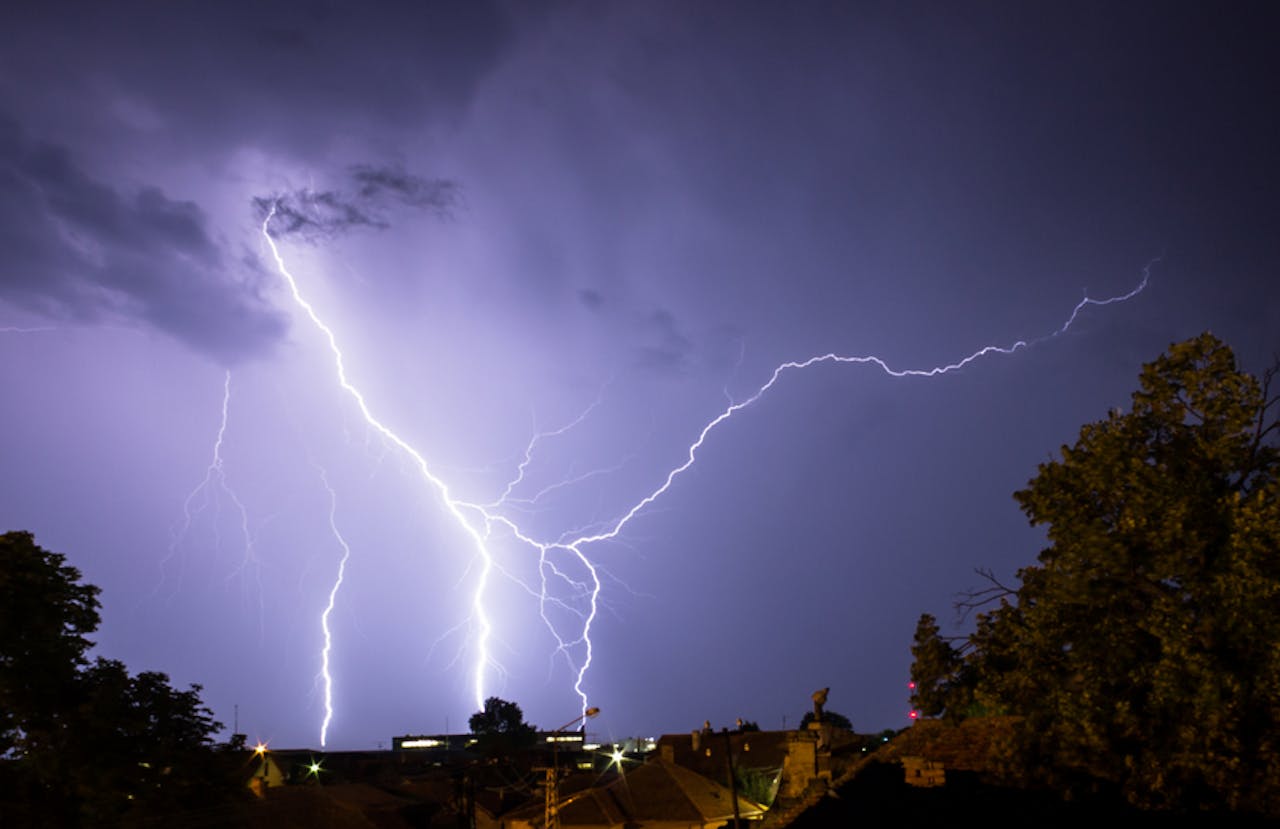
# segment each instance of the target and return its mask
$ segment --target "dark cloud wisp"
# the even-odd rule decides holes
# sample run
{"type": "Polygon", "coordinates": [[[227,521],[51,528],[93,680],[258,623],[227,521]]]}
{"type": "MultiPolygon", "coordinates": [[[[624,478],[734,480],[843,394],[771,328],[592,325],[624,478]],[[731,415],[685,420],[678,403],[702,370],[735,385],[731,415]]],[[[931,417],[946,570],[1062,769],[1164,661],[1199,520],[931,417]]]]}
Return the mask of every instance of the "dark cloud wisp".
{"type": "Polygon", "coordinates": [[[0,244],[8,253],[0,277],[0,299],[47,316],[84,322],[134,321],[157,329],[227,365],[266,352],[284,334],[284,320],[256,291],[259,272],[227,253],[210,232],[204,212],[193,202],[170,199],[160,188],[147,187],[134,194],[122,193],[83,170],[65,147],[31,138],[16,121],[0,116],[0,244]]]}
{"type": "Polygon", "coordinates": [[[329,239],[356,229],[366,228],[381,230],[390,227],[389,211],[396,206],[429,211],[440,217],[451,216],[459,200],[458,186],[453,181],[425,178],[408,173],[398,167],[359,165],[350,168],[351,188],[344,190],[335,189],[321,190],[304,189],[253,198],[253,206],[259,222],[271,216],[271,233],[278,238],[295,237],[310,241],[329,239]]]}

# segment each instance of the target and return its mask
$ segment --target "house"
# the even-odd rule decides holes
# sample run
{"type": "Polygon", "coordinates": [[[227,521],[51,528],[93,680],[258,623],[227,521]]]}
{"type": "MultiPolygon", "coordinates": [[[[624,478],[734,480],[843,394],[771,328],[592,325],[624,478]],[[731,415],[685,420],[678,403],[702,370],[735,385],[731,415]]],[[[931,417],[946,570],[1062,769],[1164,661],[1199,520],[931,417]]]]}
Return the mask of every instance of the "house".
{"type": "Polygon", "coordinates": [[[274,754],[263,751],[255,752],[256,760],[247,784],[251,791],[258,797],[264,797],[268,788],[284,786],[287,781],[287,776],[282,769],[274,754]]]}
{"type": "Polygon", "coordinates": [[[727,781],[730,767],[740,776],[768,777],[772,787],[766,796],[755,792],[757,798],[769,804],[775,797],[784,801],[799,797],[816,788],[825,788],[833,779],[833,754],[861,748],[869,738],[826,725],[812,724],[807,729],[782,731],[714,731],[708,728],[688,733],[663,735],[657,742],[658,756],[715,780],[727,781]]]}
{"type": "MultiPolygon", "coordinates": [[[[653,757],[641,765],[616,776],[605,783],[587,788],[561,798],[558,805],[558,823],[565,829],[714,829],[735,819],[735,798],[731,788],[661,757],[653,757]]],[[[495,826],[505,829],[546,829],[546,803],[540,800],[510,812],[496,819],[495,826]]],[[[739,795],[736,799],[736,816],[743,820],[760,820],[765,814],[764,807],[739,795]]]]}

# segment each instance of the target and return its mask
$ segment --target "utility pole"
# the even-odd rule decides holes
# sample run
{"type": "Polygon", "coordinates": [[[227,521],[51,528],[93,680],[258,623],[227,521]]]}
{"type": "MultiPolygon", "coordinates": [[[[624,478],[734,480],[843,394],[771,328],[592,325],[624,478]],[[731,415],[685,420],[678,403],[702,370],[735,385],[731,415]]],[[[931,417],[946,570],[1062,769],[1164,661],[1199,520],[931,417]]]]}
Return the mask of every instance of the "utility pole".
{"type": "MultiPolygon", "coordinates": [[[[582,714],[551,732],[553,761],[551,767],[546,768],[544,829],[559,829],[558,766],[558,738],[568,727],[588,718],[593,718],[600,713],[600,709],[596,707],[590,707],[582,714]]],[[[585,729],[585,723],[581,728],[585,729]]]]}
{"type": "Polygon", "coordinates": [[[740,829],[741,824],[736,777],[733,766],[731,733],[725,727],[722,731],[725,742],[726,767],[732,796],[734,820],[734,829],[740,829]]]}

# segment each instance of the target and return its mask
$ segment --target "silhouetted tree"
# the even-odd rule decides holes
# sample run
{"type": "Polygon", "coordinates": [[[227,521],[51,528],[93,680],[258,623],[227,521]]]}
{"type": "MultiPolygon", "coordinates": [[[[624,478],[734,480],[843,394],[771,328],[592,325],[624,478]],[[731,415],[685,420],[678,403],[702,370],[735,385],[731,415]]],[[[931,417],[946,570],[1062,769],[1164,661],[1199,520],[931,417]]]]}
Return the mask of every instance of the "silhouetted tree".
{"type": "Polygon", "coordinates": [[[518,704],[495,697],[490,697],[485,700],[484,708],[469,718],[470,731],[477,736],[477,745],[484,752],[491,755],[505,755],[532,746],[536,738],[536,728],[524,721],[523,712],[518,704]]]}
{"type": "MultiPolygon", "coordinates": [[[[1232,350],[1210,334],[1177,344],[1143,369],[1131,410],[1085,426],[1075,444],[1039,467],[1037,476],[1015,496],[1033,525],[1047,527],[1050,544],[1019,576],[1021,585],[994,610],[979,615],[962,674],[941,687],[944,708],[960,707],[963,694],[987,711],[1007,712],[1024,718],[1022,754],[1059,786],[1098,780],[1116,784],[1135,805],[1159,808],[1216,808],[1280,815],[1280,632],[1280,453],[1276,446],[1279,400],[1271,391],[1275,368],[1258,378],[1238,370],[1232,350]]],[[[917,656],[921,677],[936,675],[937,645],[927,641],[917,656]]]]}
{"type": "Polygon", "coordinates": [[[122,663],[101,658],[89,665],[85,656],[92,643],[85,637],[99,625],[98,588],[80,583],[80,571],[65,564],[65,556],[41,549],[26,531],[0,534],[0,759],[0,810],[3,826],[129,826],[181,820],[181,812],[212,805],[243,789],[233,778],[234,766],[212,748],[210,735],[221,727],[200,700],[198,685],[185,692],[172,689],[165,674],[146,671],[132,677],[122,663]]]}
{"type": "Polygon", "coordinates": [[[941,635],[935,617],[923,613],[918,622],[911,651],[914,658],[910,671],[912,686],[910,701],[912,707],[925,717],[938,717],[947,707],[948,690],[956,683],[962,662],[960,655],[941,635]]]}
{"type": "Polygon", "coordinates": [[[85,654],[93,644],[87,637],[100,624],[98,587],[80,584],[81,572],[66,563],[65,556],[40,549],[29,532],[10,532],[0,536],[0,758],[42,751],[63,727],[66,715],[76,704],[78,671],[86,664],[85,654]]]}
{"type": "MultiPolygon", "coordinates": [[[[829,710],[824,710],[822,716],[822,721],[837,728],[852,731],[853,727],[851,720],[846,716],[837,712],[829,710]]],[[[801,730],[805,729],[809,723],[814,721],[814,711],[807,711],[801,718],[798,728],[801,730]]]]}

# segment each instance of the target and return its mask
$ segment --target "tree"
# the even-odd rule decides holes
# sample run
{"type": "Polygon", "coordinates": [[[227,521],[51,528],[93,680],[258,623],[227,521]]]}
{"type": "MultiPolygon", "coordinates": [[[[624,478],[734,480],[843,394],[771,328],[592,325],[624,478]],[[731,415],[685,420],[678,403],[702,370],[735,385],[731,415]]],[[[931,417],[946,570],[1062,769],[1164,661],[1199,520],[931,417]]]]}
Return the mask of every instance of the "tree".
{"type": "Polygon", "coordinates": [[[1136,805],[1153,808],[1206,808],[1280,814],[1280,629],[1280,453],[1276,446],[1278,398],[1271,391],[1275,368],[1258,378],[1238,370],[1232,350],[1207,333],[1177,345],[1143,369],[1131,410],[1084,426],[1076,443],[1039,467],[1037,476],[1015,497],[1033,526],[1046,526],[1050,545],[1019,575],[1020,585],[991,612],[979,614],[961,677],[943,696],[950,709],[966,694],[983,707],[1024,717],[1022,751],[1058,785],[1113,783],[1136,805]]]}
{"type": "Polygon", "coordinates": [[[11,532],[0,535],[0,759],[42,749],[60,728],[68,711],[74,709],[77,673],[86,663],[85,655],[93,644],[87,637],[100,624],[98,587],[80,584],[81,572],[66,564],[65,556],[40,549],[29,532],[11,532]]]}
{"type": "Polygon", "coordinates": [[[232,778],[233,768],[211,746],[211,734],[222,728],[199,699],[199,685],[185,691],[174,690],[163,673],[145,672],[132,676],[121,662],[99,658],[90,664],[85,657],[92,644],[86,637],[99,623],[98,587],[81,584],[79,571],[65,564],[65,556],[41,549],[28,532],[0,534],[0,738],[4,763],[0,765],[0,810],[8,826],[123,826],[173,817],[187,809],[209,806],[242,789],[232,778]]]}
{"type": "MultiPolygon", "coordinates": [[[[853,731],[853,726],[851,720],[846,716],[837,712],[828,710],[824,710],[822,714],[822,722],[831,726],[849,731],[853,731]]],[[[814,711],[807,711],[802,717],[799,724],[798,729],[803,731],[814,719],[814,711]]]]}
{"type": "Polygon", "coordinates": [[[471,732],[477,736],[477,743],[481,750],[493,756],[504,755],[532,746],[536,738],[536,727],[525,723],[522,710],[518,704],[495,697],[488,697],[482,710],[473,714],[468,721],[471,732]]]}
{"type": "Polygon", "coordinates": [[[947,701],[948,690],[956,680],[961,664],[961,658],[957,650],[942,638],[935,617],[923,613],[918,622],[911,651],[914,659],[910,672],[911,686],[910,705],[924,717],[938,717],[948,708],[947,701]]]}
{"type": "Polygon", "coordinates": [[[181,692],[171,687],[165,673],[143,672],[131,676],[123,662],[99,658],[81,674],[82,696],[75,732],[62,748],[71,780],[83,797],[82,812],[102,823],[114,823],[131,813],[153,815],[177,814],[215,800],[228,769],[211,746],[209,735],[222,727],[199,699],[200,685],[181,692]]]}

